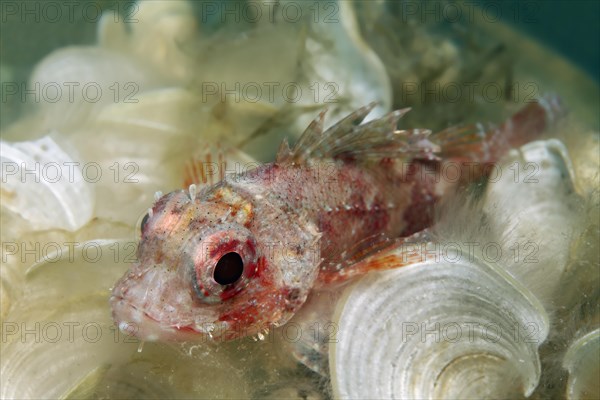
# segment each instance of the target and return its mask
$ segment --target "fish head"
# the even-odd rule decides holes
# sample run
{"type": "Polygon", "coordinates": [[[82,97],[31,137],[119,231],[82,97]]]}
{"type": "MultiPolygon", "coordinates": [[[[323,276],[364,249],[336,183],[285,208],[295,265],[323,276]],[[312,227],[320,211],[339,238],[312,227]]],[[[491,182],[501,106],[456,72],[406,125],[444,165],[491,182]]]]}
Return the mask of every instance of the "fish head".
{"type": "Polygon", "coordinates": [[[144,217],[136,261],[114,287],[110,301],[115,322],[121,330],[147,341],[162,340],[197,340],[203,338],[228,340],[256,334],[286,322],[304,302],[310,288],[309,283],[317,273],[307,274],[314,262],[304,255],[295,261],[286,254],[278,254],[273,248],[274,241],[295,233],[285,229],[285,223],[278,228],[255,222],[269,218],[256,218],[253,204],[233,194],[230,189],[220,187],[201,194],[195,198],[185,191],[172,192],[159,199],[148,216],[144,217]]]}

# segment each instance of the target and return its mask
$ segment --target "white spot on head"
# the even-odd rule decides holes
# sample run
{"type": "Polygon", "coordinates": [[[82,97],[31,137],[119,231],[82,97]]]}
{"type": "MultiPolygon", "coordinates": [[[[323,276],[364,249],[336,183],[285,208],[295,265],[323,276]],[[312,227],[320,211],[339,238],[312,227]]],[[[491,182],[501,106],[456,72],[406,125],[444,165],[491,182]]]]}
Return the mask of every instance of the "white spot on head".
{"type": "Polygon", "coordinates": [[[140,324],[142,321],[142,313],[137,310],[136,310],[132,313],[131,317],[134,323],[140,324]]]}
{"type": "Polygon", "coordinates": [[[164,194],[160,191],[156,191],[154,195],[155,202],[156,201],[158,201],[163,195],[164,194]]]}
{"type": "Polygon", "coordinates": [[[193,202],[195,200],[197,192],[197,189],[195,184],[191,184],[188,189],[189,193],[190,200],[193,202]]]}

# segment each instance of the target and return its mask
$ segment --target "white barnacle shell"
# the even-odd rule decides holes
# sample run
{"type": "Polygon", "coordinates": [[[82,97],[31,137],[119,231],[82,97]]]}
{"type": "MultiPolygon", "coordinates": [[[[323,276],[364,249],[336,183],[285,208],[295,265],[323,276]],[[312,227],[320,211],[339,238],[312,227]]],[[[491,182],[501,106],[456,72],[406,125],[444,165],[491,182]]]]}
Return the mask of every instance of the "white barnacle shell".
{"type": "Polygon", "coordinates": [[[501,262],[505,269],[528,287],[546,306],[550,305],[567,265],[572,240],[577,237],[580,228],[581,200],[575,190],[573,168],[567,150],[561,142],[555,139],[531,142],[512,152],[490,177],[491,181],[487,190],[484,208],[490,224],[498,233],[503,245],[502,251],[503,257],[501,262]]]}
{"type": "Polygon", "coordinates": [[[80,228],[92,218],[94,207],[94,187],[83,174],[84,165],[78,161],[62,147],[57,142],[53,136],[45,136],[39,140],[11,143],[2,141],[0,147],[3,186],[1,194],[2,206],[19,215],[29,223],[34,230],[53,229],[62,229],[74,231],[80,228]]]}
{"type": "Polygon", "coordinates": [[[563,367],[569,371],[569,376],[567,386],[566,395],[569,400],[588,398],[600,398],[600,385],[598,379],[600,372],[600,328],[597,328],[578,339],[571,344],[563,359],[563,367]]]}
{"type": "Polygon", "coordinates": [[[73,46],[54,51],[37,64],[28,82],[28,89],[33,92],[24,99],[37,107],[43,128],[60,129],[79,127],[97,114],[103,108],[111,104],[135,101],[137,92],[160,85],[156,75],[141,61],[120,53],[96,46],[73,46]]]}
{"type": "Polygon", "coordinates": [[[106,290],[98,290],[98,284],[108,288],[122,272],[124,265],[114,263],[117,254],[122,258],[127,248],[124,242],[115,247],[113,241],[89,241],[57,255],[52,254],[30,268],[26,272],[24,293],[16,306],[15,312],[9,315],[7,324],[15,328],[7,332],[6,340],[1,343],[3,356],[0,362],[0,372],[3,382],[0,398],[33,398],[46,397],[61,398],[68,393],[102,381],[110,366],[126,360],[123,351],[122,340],[113,335],[119,332],[110,330],[112,323],[106,305],[106,290]],[[56,382],[51,375],[64,377],[56,382]]]}
{"type": "Polygon", "coordinates": [[[548,318],[542,306],[528,290],[495,265],[474,259],[463,253],[457,253],[463,257],[457,262],[435,262],[431,260],[398,269],[368,275],[346,291],[338,305],[334,319],[339,330],[334,342],[330,344],[330,356],[329,361],[334,397],[346,399],[363,398],[393,399],[428,398],[476,398],[529,396],[538,384],[540,373],[538,346],[545,340],[548,330],[548,318]]]}
{"type": "Polygon", "coordinates": [[[574,169],[576,173],[576,185],[579,191],[583,196],[589,192],[594,192],[597,197],[600,184],[600,134],[597,132],[587,132],[587,134],[582,136],[579,142],[576,143],[571,153],[575,155],[573,158],[574,169]]]}
{"type": "MultiPolygon", "coordinates": [[[[305,105],[311,105],[315,102],[324,103],[331,108],[325,127],[333,123],[340,117],[372,101],[378,102],[372,113],[366,117],[366,121],[380,117],[390,111],[392,100],[392,93],[390,80],[383,63],[364,38],[358,22],[356,7],[352,2],[336,1],[332,5],[340,12],[332,18],[321,14],[319,24],[312,24],[309,29],[313,32],[308,34],[305,40],[304,56],[308,62],[302,62],[303,70],[307,84],[302,88],[304,92],[314,93],[316,96],[301,96],[299,103],[305,105]]],[[[298,119],[295,125],[302,130],[310,121],[308,115],[298,119]]],[[[306,16],[311,12],[309,3],[299,2],[306,16]]]]}
{"type": "MultiPolygon", "coordinates": [[[[599,248],[600,244],[597,218],[593,218],[593,213],[590,209],[592,216],[588,215],[588,227],[577,241],[573,249],[574,257],[561,283],[560,300],[559,318],[565,323],[560,326],[557,336],[559,345],[567,343],[561,366],[569,372],[566,388],[567,399],[600,398],[600,387],[598,378],[600,370],[600,272],[598,268],[600,255],[599,248]]],[[[561,377],[564,371],[557,371],[556,375],[561,377]]],[[[591,208],[597,213],[597,206],[591,208]]]]}
{"type": "Polygon", "coordinates": [[[128,54],[150,63],[153,69],[159,72],[170,81],[189,79],[195,71],[193,58],[189,56],[186,45],[198,35],[197,23],[191,2],[183,0],[171,0],[167,1],[139,1],[130,3],[123,15],[114,15],[107,13],[102,17],[98,26],[98,42],[102,47],[128,54]]]}
{"type": "Polygon", "coordinates": [[[182,173],[186,161],[190,160],[197,145],[197,132],[201,131],[206,134],[203,139],[210,135],[210,129],[203,130],[206,113],[202,112],[201,99],[186,90],[174,87],[148,91],[136,95],[135,102],[112,104],[101,111],[93,122],[77,131],[72,137],[73,142],[79,149],[83,157],[100,165],[105,177],[96,184],[98,203],[97,216],[133,223],[143,209],[153,202],[153,193],[164,188],[180,185],[183,181],[182,173]],[[113,207],[117,202],[123,207],[113,207]]]}

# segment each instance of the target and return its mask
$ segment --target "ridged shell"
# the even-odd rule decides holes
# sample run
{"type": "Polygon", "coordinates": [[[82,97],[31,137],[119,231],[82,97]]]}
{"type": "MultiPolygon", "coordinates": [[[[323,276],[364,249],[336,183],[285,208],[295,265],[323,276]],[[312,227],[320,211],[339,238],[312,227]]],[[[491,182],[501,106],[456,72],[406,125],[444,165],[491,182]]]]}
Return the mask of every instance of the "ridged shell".
{"type": "Polygon", "coordinates": [[[576,173],[577,181],[576,182],[580,193],[584,195],[590,192],[595,192],[596,200],[598,197],[598,192],[600,184],[600,132],[586,132],[586,134],[582,135],[581,142],[577,143],[573,152],[576,156],[573,160],[574,168],[576,173]]]}
{"type": "Polygon", "coordinates": [[[65,132],[71,128],[80,126],[93,117],[107,105],[126,102],[136,98],[137,93],[153,87],[160,86],[161,82],[157,75],[150,70],[146,64],[127,55],[118,53],[101,47],[84,46],[56,50],[36,65],[28,84],[31,89],[35,89],[38,97],[37,102],[32,102],[33,96],[29,96],[25,99],[38,107],[38,113],[41,117],[41,129],[57,129],[65,132]]]}
{"type": "Polygon", "coordinates": [[[1,225],[0,231],[3,248],[3,258],[0,270],[0,295],[2,296],[0,306],[0,322],[5,320],[11,309],[19,307],[19,300],[24,293],[25,275],[28,268],[49,256],[56,260],[58,255],[63,254],[67,255],[73,252],[73,246],[86,242],[93,238],[106,237],[132,238],[132,226],[95,218],[80,229],[74,232],[58,229],[37,231],[32,229],[26,221],[14,213],[2,208],[1,225]]]}
{"type": "Polygon", "coordinates": [[[554,304],[555,294],[567,265],[571,241],[579,236],[581,217],[581,200],[575,191],[573,168],[567,151],[563,143],[555,139],[531,142],[512,152],[490,177],[491,181],[487,189],[484,207],[489,223],[496,231],[504,246],[500,263],[514,276],[527,287],[547,306],[554,304]]]}
{"type": "MultiPolygon", "coordinates": [[[[567,398],[571,400],[578,399],[591,399],[600,398],[600,382],[598,378],[600,374],[600,271],[598,267],[600,263],[600,231],[598,225],[598,219],[588,216],[588,226],[574,246],[573,257],[561,286],[561,290],[559,298],[561,307],[557,313],[561,322],[556,342],[559,348],[564,349],[562,367],[568,370],[569,374],[565,391],[567,398]]],[[[556,371],[556,375],[562,376],[563,371],[556,371]]],[[[592,208],[598,207],[596,203],[592,208]]]]}
{"type": "Polygon", "coordinates": [[[568,399],[572,400],[581,399],[596,399],[600,398],[600,328],[589,333],[575,341],[569,348],[563,360],[563,367],[569,371],[569,375],[566,394],[568,399]]]}
{"type": "Polygon", "coordinates": [[[169,82],[185,82],[194,76],[194,61],[188,54],[187,43],[198,35],[197,24],[192,5],[189,1],[171,0],[169,1],[139,1],[134,4],[130,3],[124,6],[122,15],[113,16],[110,12],[103,15],[98,26],[98,41],[100,46],[126,54],[131,55],[140,60],[145,60],[169,82]]]}
{"type": "Polygon", "coordinates": [[[1,142],[0,155],[3,169],[3,173],[2,206],[18,214],[28,222],[33,230],[54,229],[77,230],[91,219],[95,205],[93,185],[89,183],[88,177],[84,175],[85,165],[77,160],[58,144],[52,136],[46,136],[38,140],[12,143],[1,142]]]}
{"type": "Polygon", "coordinates": [[[369,275],[347,290],[339,304],[335,321],[338,325],[337,343],[330,344],[330,368],[335,397],[347,399],[363,398],[396,399],[513,397],[531,394],[540,379],[540,369],[537,348],[545,339],[548,332],[548,318],[543,308],[531,293],[496,266],[474,260],[470,263],[465,253],[459,261],[454,263],[429,261],[394,270],[369,275]]]}

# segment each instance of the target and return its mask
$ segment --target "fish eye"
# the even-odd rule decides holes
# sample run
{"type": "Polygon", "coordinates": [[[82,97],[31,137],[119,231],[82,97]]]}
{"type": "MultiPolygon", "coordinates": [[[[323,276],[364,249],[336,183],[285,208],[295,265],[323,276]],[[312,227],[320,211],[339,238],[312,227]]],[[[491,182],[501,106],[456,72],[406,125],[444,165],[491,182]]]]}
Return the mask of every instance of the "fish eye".
{"type": "Polygon", "coordinates": [[[142,218],[140,226],[140,231],[143,231],[147,222],[149,218],[149,213],[146,213],[144,217],[142,218]]]}
{"type": "Polygon", "coordinates": [[[214,269],[213,277],[216,282],[221,285],[226,285],[234,283],[242,276],[244,268],[244,264],[240,255],[235,252],[231,252],[222,256],[217,263],[214,269]]]}
{"type": "Polygon", "coordinates": [[[190,267],[183,273],[191,275],[191,287],[197,296],[198,300],[203,303],[212,304],[222,303],[234,297],[246,289],[253,279],[260,267],[265,265],[259,252],[257,255],[257,245],[250,232],[246,232],[242,228],[221,230],[215,233],[203,235],[199,246],[195,240],[191,251],[183,254],[185,264],[190,267]]]}

